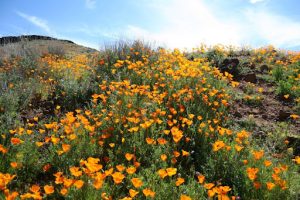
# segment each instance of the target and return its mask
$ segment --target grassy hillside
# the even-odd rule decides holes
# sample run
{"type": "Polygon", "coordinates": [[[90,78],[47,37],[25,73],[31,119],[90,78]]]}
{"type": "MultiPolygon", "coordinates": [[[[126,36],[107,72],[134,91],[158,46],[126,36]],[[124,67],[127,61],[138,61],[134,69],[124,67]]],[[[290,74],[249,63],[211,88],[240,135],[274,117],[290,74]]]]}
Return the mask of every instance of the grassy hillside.
{"type": "MultiPolygon", "coordinates": [[[[190,52],[182,52],[177,49],[171,51],[160,48],[153,48],[139,41],[119,43],[104,50],[94,53],[73,51],[52,51],[35,54],[23,52],[15,55],[2,57],[0,63],[0,197],[8,199],[187,199],[298,199],[300,189],[299,158],[300,108],[300,54],[295,52],[285,52],[269,47],[258,49],[236,49],[218,46],[209,48],[203,46],[190,52]]],[[[3,46],[1,50],[6,51],[8,47],[3,46]]]]}
{"type": "Polygon", "coordinates": [[[0,38],[0,58],[2,59],[9,58],[15,56],[25,57],[29,55],[34,56],[40,56],[44,54],[68,55],[74,55],[97,52],[96,50],[82,46],[76,44],[71,41],[65,40],[61,40],[54,38],[44,36],[31,35],[27,36],[20,36],[4,37],[0,38]]]}

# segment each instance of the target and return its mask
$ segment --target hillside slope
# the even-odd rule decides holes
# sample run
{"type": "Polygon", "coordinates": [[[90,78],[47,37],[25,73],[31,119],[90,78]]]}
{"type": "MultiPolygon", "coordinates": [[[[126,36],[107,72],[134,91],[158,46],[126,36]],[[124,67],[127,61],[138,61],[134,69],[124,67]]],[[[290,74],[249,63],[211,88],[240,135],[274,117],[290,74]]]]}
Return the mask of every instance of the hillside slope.
{"type": "Polygon", "coordinates": [[[256,49],[234,49],[221,46],[196,48],[193,52],[182,52],[178,49],[168,50],[162,48],[154,49],[139,41],[128,43],[121,43],[96,53],[79,53],[64,54],[59,51],[36,54],[29,53],[0,60],[0,199],[103,199],[107,200],[116,199],[130,200],[135,199],[178,199],[182,200],[215,199],[223,200],[236,199],[296,199],[300,194],[300,175],[299,171],[300,159],[299,143],[300,97],[300,53],[279,51],[271,47],[256,49]]]}
{"type": "Polygon", "coordinates": [[[58,39],[46,36],[34,35],[25,35],[21,36],[9,36],[0,38],[0,58],[7,58],[13,55],[16,56],[24,56],[27,54],[33,54],[40,55],[49,53],[73,55],[87,53],[92,53],[97,51],[97,50],[79,45],[71,41],[58,39]]]}

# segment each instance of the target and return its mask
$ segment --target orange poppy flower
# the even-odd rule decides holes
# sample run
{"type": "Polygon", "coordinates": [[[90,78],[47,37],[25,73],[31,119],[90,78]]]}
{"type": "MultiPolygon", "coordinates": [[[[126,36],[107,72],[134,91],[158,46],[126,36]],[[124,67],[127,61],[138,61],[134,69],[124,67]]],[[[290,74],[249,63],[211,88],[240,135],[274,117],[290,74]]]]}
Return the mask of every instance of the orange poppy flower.
{"type": "Polygon", "coordinates": [[[40,186],[38,185],[32,185],[29,190],[34,193],[39,193],[40,191],[40,186]]]}
{"type": "Polygon", "coordinates": [[[23,142],[23,141],[18,138],[13,138],[15,137],[11,138],[11,142],[13,145],[17,145],[23,142]]]}
{"type": "Polygon", "coordinates": [[[213,151],[215,151],[215,152],[226,146],[224,142],[219,140],[217,140],[213,145],[213,151]]]}
{"type": "Polygon", "coordinates": [[[182,150],[182,156],[189,156],[189,152],[188,152],[184,150],[182,150]]]}
{"type": "Polygon", "coordinates": [[[198,180],[199,183],[202,184],[203,184],[205,180],[205,176],[201,174],[197,176],[198,180]]]}
{"type": "Polygon", "coordinates": [[[155,144],[155,140],[151,138],[148,138],[147,136],[146,140],[147,144],[155,144]]]}
{"type": "Polygon", "coordinates": [[[167,157],[167,155],[165,154],[163,154],[160,156],[161,160],[166,161],[167,157]]]}
{"type": "Polygon", "coordinates": [[[17,162],[11,162],[10,165],[12,168],[17,168],[18,164],[17,162]]]}
{"type": "Polygon", "coordinates": [[[182,178],[181,177],[177,178],[175,185],[176,183],[176,186],[178,186],[184,183],[186,181],[182,178]]]}
{"type": "Polygon", "coordinates": [[[132,166],[130,168],[129,166],[126,170],[127,173],[130,174],[134,174],[136,172],[136,168],[132,166]]]}
{"type": "Polygon", "coordinates": [[[192,200],[189,196],[181,194],[183,195],[180,196],[180,200],[192,200]]]}
{"type": "Polygon", "coordinates": [[[68,189],[66,188],[62,188],[60,192],[64,197],[68,192],[68,189]]]}
{"type": "Polygon", "coordinates": [[[84,181],[80,180],[76,180],[74,183],[74,186],[78,189],[82,188],[83,184],[84,186],[84,181]]]}
{"type": "Polygon", "coordinates": [[[148,188],[145,189],[143,189],[143,193],[146,197],[150,196],[148,197],[154,198],[155,194],[156,193],[148,188]]]}
{"type": "Polygon", "coordinates": [[[139,193],[139,192],[133,189],[130,189],[129,192],[130,197],[133,198],[139,193]]]}
{"type": "Polygon", "coordinates": [[[69,151],[71,147],[71,145],[67,144],[62,144],[62,148],[65,153],[69,151]]]}
{"type": "Polygon", "coordinates": [[[115,184],[120,184],[125,177],[122,173],[118,172],[116,172],[112,174],[113,179],[115,184]]]}
{"type": "Polygon", "coordinates": [[[159,171],[157,172],[162,179],[163,179],[168,175],[165,169],[159,169],[161,170],[157,170],[159,171]]]}
{"type": "Polygon", "coordinates": [[[268,167],[272,165],[272,162],[268,160],[265,160],[264,163],[265,166],[268,167]]]}
{"type": "Polygon", "coordinates": [[[266,185],[268,190],[272,190],[275,186],[275,184],[271,182],[267,182],[266,185]]]}
{"type": "Polygon", "coordinates": [[[70,167],[69,169],[72,175],[76,177],[78,177],[82,175],[82,170],[81,172],[79,167],[70,167]]]}
{"type": "Polygon", "coordinates": [[[125,156],[125,158],[129,161],[133,159],[134,158],[134,154],[126,153],[125,156]]]}
{"type": "Polygon", "coordinates": [[[263,157],[264,153],[264,151],[262,150],[260,151],[255,151],[254,150],[253,155],[255,159],[255,160],[259,160],[263,157]]]}
{"type": "Polygon", "coordinates": [[[177,172],[177,168],[167,168],[166,171],[168,176],[172,176],[176,174],[177,172]]]}
{"type": "Polygon", "coordinates": [[[205,185],[204,183],[204,188],[209,190],[213,188],[215,185],[216,184],[210,183],[206,183],[205,185]]]}
{"type": "Polygon", "coordinates": [[[135,188],[138,188],[142,186],[143,184],[143,182],[138,178],[132,178],[131,181],[135,188]]]}
{"type": "Polygon", "coordinates": [[[157,141],[160,145],[163,145],[167,143],[167,140],[163,138],[158,138],[157,141]]]}
{"type": "Polygon", "coordinates": [[[257,168],[247,168],[247,172],[249,179],[253,181],[253,180],[257,178],[257,174],[259,171],[259,169],[257,168]]]}
{"type": "Polygon", "coordinates": [[[45,193],[48,195],[54,193],[54,187],[49,185],[45,185],[44,188],[45,193]]]}

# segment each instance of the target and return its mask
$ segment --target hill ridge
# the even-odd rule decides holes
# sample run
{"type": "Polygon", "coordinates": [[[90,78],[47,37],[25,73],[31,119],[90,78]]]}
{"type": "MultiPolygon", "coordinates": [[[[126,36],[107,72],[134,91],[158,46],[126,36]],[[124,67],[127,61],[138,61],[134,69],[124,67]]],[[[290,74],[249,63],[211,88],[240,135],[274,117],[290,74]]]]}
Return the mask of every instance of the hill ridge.
{"type": "Polygon", "coordinates": [[[37,35],[21,35],[19,36],[8,36],[0,37],[0,45],[5,45],[7,44],[20,42],[24,40],[28,41],[37,40],[50,40],[63,41],[68,43],[75,44],[73,41],[60,39],[54,38],[49,36],[37,35]]]}

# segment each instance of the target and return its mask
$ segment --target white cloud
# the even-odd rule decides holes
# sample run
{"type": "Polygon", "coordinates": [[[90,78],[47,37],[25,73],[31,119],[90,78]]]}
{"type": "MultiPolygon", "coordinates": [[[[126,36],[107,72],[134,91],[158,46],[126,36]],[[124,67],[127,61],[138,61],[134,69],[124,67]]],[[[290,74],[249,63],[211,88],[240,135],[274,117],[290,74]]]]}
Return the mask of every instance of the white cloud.
{"type": "Polygon", "coordinates": [[[22,12],[18,11],[15,12],[21,17],[38,27],[42,29],[44,31],[50,35],[56,35],[54,31],[50,29],[50,27],[48,25],[47,21],[46,21],[35,16],[28,15],[22,12]]]}
{"type": "Polygon", "coordinates": [[[96,6],[96,0],[85,0],[85,4],[88,9],[94,9],[96,6]]]}
{"type": "Polygon", "coordinates": [[[130,36],[146,39],[160,43],[166,44],[169,48],[191,48],[201,44],[201,43],[212,44],[216,44],[221,43],[227,45],[231,44],[236,45],[240,44],[243,38],[240,28],[235,21],[223,20],[217,18],[214,13],[203,1],[195,0],[189,0],[188,3],[181,0],[175,0],[165,4],[162,4],[158,1],[152,0],[151,4],[157,14],[161,15],[161,20],[164,24],[164,28],[156,32],[151,32],[136,26],[128,25],[126,33],[130,36]]]}
{"type": "Polygon", "coordinates": [[[296,46],[300,46],[300,24],[298,21],[294,21],[286,17],[272,13],[268,12],[260,11],[249,10],[245,13],[247,18],[250,23],[252,28],[255,32],[256,37],[260,38],[264,40],[268,43],[280,47],[287,47],[287,48],[296,46]]]}
{"type": "Polygon", "coordinates": [[[257,3],[265,1],[266,0],[250,0],[250,3],[254,4],[257,3]]]}
{"type": "Polygon", "coordinates": [[[122,33],[132,39],[139,38],[163,44],[170,48],[190,48],[195,47],[203,43],[209,45],[219,44],[241,46],[250,46],[255,47],[270,44],[280,48],[291,48],[300,45],[300,22],[291,19],[272,12],[263,7],[256,8],[246,6],[238,12],[233,13],[231,17],[219,17],[228,15],[229,10],[219,11],[220,13],[214,9],[209,4],[199,0],[189,0],[188,3],[181,0],[172,0],[162,3],[158,0],[151,0],[150,6],[154,15],[159,16],[161,29],[155,32],[138,26],[128,25],[122,33]]]}

